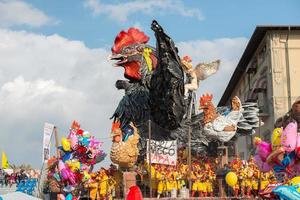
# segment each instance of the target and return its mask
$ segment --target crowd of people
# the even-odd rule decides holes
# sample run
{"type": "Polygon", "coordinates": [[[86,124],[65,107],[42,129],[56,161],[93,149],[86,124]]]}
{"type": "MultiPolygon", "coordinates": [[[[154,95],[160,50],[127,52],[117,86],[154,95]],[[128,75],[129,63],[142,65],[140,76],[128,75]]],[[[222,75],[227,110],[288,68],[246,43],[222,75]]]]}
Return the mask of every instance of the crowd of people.
{"type": "Polygon", "coordinates": [[[257,197],[259,192],[259,191],[264,191],[269,184],[274,184],[277,182],[273,171],[268,172],[264,173],[259,170],[257,166],[254,162],[253,157],[250,157],[248,161],[241,160],[239,157],[235,157],[237,158],[233,159],[229,166],[226,166],[229,170],[233,172],[237,175],[238,179],[237,183],[231,188],[232,192],[235,197],[257,197]]]}
{"type": "MultiPolygon", "coordinates": [[[[197,156],[193,156],[192,162],[190,171],[187,161],[184,150],[178,150],[178,161],[176,166],[157,164],[154,163],[150,166],[147,162],[139,163],[135,169],[137,176],[137,184],[141,189],[143,194],[149,196],[150,188],[151,183],[152,197],[175,197],[171,195],[179,195],[180,191],[188,187],[190,180],[191,182],[191,191],[190,195],[193,197],[214,197],[220,195],[220,183],[217,179],[217,174],[223,183],[223,188],[228,196],[243,197],[257,197],[260,190],[264,190],[268,184],[276,183],[276,179],[273,172],[264,173],[260,172],[254,162],[252,156],[248,161],[242,160],[237,156],[227,165],[220,169],[220,164],[218,159],[214,158],[197,156]],[[235,173],[237,175],[238,179],[237,183],[231,187],[225,183],[225,175],[230,171],[235,173]]],[[[95,197],[116,197],[121,198],[123,194],[123,174],[116,166],[112,165],[107,169],[102,168],[97,172],[92,174],[92,180],[94,180],[85,186],[90,190],[89,194],[91,199],[98,199],[95,197]]]]}
{"type": "MultiPolygon", "coordinates": [[[[276,179],[273,172],[264,173],[260,172],[254,162],[252,156],[248,161],[242,160],[237,156],[228,164],[221,168],[219,159],[210,157],[206,157],[199,155],[194,155],[192,159],[191,170],[188,168],[186,151],[183,149],[179,149],[178,154],[178,159],[177,164],[173,166],[169,165],[156,164],[154,163],[150,166],[148,162],[140,162],[135,168],[137,184],[140,188],[144,196],[149,196],[150,188],[151,183],[152,197],[162,198],[163,197],[174,197],[173,195],[179,195],[185,188],[189,188],[189,181],[191,181],[191,190],[190,195],[193,197],[213,197],[220,196],[220,189],[219,185],[221,181],[227,196],[244,197],[257,197],[259,190],[264,190],[269,183],[275,183],[276,179]],[[237,183],[231,187],[225,183],[225,175],[229,172],[234,172],[238,178],[237,183]]],[[[91,173],[91,179],[84,184],[81,189],[81,196],[89,196],[90,200],[103,199],[123,198],[124,185],[123,184],[123,172],[114,165],[110,165],[110,168],[102,168],[95,172],[91,173]]],[[[56,195],[61,194],[66,194],[65,189],[60,186],[60,182],[53,176],[49,176],[49,182],[50,191],[56,191],[56,195]]],[[[76,190],[73,191],[75,196],[76,190]]]]}
{"type": "Polygon", "coordinates": [[[31,170],[17,169],[12,171],[11,173],[4,170],[0,168],[0,187],[11,187],[15,184],[17,184],[21,182],[24,182],[29,179],[38,179],[39,177],[39,173],[37,170],[29,169],[31,170]]]}

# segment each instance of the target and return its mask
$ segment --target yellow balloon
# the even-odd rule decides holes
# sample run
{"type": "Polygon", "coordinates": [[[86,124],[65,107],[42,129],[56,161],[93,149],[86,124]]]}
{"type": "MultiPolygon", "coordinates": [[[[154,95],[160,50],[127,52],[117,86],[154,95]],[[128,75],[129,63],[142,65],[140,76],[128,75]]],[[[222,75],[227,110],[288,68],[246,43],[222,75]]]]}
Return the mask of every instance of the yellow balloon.
{"type": "Polygon", "coordinates": [[[233,172],[229,172],[228,174],[227,172],[225,179],[227,184],[232,187],[236,185],[238,180],[238,179],[237,175],[233,172]]]}
{"type": "Polygon", "coordinates": [[[84,178],[83,176],[83,181],[87,181],[91,178],[90,174],[86,171],[83,172],[84,178]]]}
{"type": "Polygon", "coordinates": [[[292,186],[299,184],[300,182],[300,176],[297,176],[293,178],[290,180],[291,185],[294,185],[292,186]]]}
{"type": "Polygon", "coordinates": [[[70,151],[71,150],[70,141],[64,137],[62,137],[61,142],[62,146],[64,151],[70,151]]]}
{"type": "Polygon", "coordinates": [[[273,131],[272,137],[271,138],[272,148],[274,149],[281,146],[281,136],[283,131],[282,128],[275,128],[273,131]]]}
{"type": "Polygon", "coordinates": [[[70,160],[66,161],[66,162],[68,166],[71,170],[72,171],[74,172],[80,169],[80,162],[78,161],[73,161],[70,160]]]}

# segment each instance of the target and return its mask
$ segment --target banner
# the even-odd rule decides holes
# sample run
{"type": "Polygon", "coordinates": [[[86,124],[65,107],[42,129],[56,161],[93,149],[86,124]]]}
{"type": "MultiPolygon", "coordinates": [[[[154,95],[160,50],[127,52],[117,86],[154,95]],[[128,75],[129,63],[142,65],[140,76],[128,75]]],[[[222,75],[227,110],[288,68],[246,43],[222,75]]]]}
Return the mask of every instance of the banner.
{"type": "MultiPolygon", "coordinates": [[[[177,142],[176,140],[168,141],[159,141],[151,140],[151,163],[155,163],[169,165],[176,165],[177,159],[177,142]]],[[[149,152],[149,140],[147,140],[147,152],[149,152]]],[[[147,153],[147,160],[149,163],[149,153],[147,153]]]]}
{"type": "Polygon", "coordinates": [[[47,162],[50,157],[50,149],[51,137],[54,129],[54,125],[53,124],[45,123],[44,128],[43,145],[43,162],[47,162]]]}

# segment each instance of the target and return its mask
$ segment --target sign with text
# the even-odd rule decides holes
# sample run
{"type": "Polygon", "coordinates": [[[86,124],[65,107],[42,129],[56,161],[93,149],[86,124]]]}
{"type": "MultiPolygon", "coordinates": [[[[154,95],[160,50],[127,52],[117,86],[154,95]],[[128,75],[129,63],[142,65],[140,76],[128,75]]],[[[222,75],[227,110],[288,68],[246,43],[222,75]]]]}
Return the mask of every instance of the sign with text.
{"type": "MultiPolygon", "coordinates": [[[[155,163],[169,165],[176,165],[177,159],[177,142],[176,140],[168,141],[159,141],[151,140],[150,144],[151,148],[151,163],[155,163]]],[[[149,140],[147,140],[147,152],[149,152],[149,140]]],[[[149,153],[147,153],[147,160],[149,163],[149,153]]]]}
{"type": "Polygon", "coordinates": [[[47,162],[50,157],[50,151],[51,137],[54,129],[54,125],[53,124],[45,123],[44,128],[43,145],[43,162],[47,162]]]}

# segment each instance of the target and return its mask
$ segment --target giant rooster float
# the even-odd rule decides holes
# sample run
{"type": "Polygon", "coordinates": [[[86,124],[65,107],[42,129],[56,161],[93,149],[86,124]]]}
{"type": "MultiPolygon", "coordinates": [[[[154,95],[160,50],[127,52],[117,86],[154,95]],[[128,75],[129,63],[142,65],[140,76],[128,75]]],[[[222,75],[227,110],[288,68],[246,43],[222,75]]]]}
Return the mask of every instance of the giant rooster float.
{"type": "MultiPolygon", "coordinates": [[[[162,27],[154,20],[150,28],[155,32],[156,42],[156,48],[148,45],[149,37],[137,28],[130,28],[126,31],[121,31],[115,39],[110,59],[116,61],[115,66],[122,67],[125,69],[124,76],[127,80],[116,80],[116,88],[125,90],[125,94],[119,103],[112,117],[115,123],[119,123],[122,134],[122,141],[125,145],[127,140],[134,135],[128,134],[128,128],[135,126],[141,136],[138,144],[141,157],[144,157],[148,135],[149,121],[151,121],[152,139],[157,140],[170,140],[177,139],[178,142],[184,144],[187,142],[187,133],[189,128],[191,128],[194,151],[200,151],[206,148],[209,142],[217,140],[221,143],[229,140],[238,132],[252,133],[253,128],[258,126],[258,121],[256,104],[247,104],[243,106],[239,101],[238,111],[231,107],[225,108],[215,108],[213,111],[215,116],[224,114],[225,110],[232,110],[228,117],[214,119],[221,121],[227,120],[234,115],[235,120],[230,126],[230,137],[223,138],[224,133],[217,133],[213,134],[203,128],[208,126],[204,123],[207,113],[206,111],[199,114],[195,113],[195,92],[199,86],[199,82],[217,72],[220,64],[219,59],[208,64],[204,63],[199,64],[193,69],[190,58],[186,56],[181,59],[178,54],[178,50],[173,41],[164,31],[162,27]],[[251,123],[247,123],[250,119],[242,115],[244,114],[250,116],[251,123]],[[243,127],[238,125],[243,123],[247,125],[243,127]],[[243,112],[247,109],[247,113],[243,112]]],[[[207,99],[206,99],[206,104],[212,101],[207,99]]],[[[229,127],[225,127],[222,131],[226,131],[229,127]]]]}

